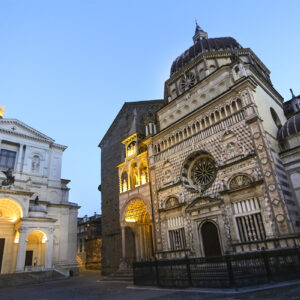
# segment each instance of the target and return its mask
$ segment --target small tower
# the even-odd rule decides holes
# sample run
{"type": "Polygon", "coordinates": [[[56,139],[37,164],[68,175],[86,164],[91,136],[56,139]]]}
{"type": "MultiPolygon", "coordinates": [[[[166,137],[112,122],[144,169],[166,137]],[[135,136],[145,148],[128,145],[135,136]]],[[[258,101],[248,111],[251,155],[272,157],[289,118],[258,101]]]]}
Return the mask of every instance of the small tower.
{"type": "Polygon", "coordinates": [[[196,26],[195,33],[193,37],[194,44],[195,44],[200,40],[209,38],[208,37],[208,36],[207,32],[203,31],[202,29],[198,24],[196,20],[196,26]]]}

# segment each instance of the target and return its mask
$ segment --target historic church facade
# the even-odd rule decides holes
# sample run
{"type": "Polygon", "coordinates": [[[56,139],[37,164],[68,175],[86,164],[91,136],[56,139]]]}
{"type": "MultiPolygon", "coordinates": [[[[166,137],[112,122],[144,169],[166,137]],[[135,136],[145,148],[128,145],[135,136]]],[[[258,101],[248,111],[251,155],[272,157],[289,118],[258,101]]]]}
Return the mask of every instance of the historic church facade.
{"type": "Polygon", "coordinates": [[[65,179],[61,179],[62,155],[67,147],[56,143],[53,139],[47,136],[18,120],[12,119],[0,118],[0,246],[0,274],[30,271],[39,271],[55,269],[64,273],[77,272],[76,252],[77,246],[77,214],[79,205],[69,202],[69,189],[67,185],[70,181],[65,179]]]}
{"type": "Polygon", "coordinates": [[[283,99],[273,86],[270,77],[270,72],[251,49],[243,47],[232,37],[211,38],[197,25],[193,38],[194,44],[173,62],[170,77],[165,83],[164,100],[159,100],[125,103],[121,110],[99,145],[102,151],[101,169],[102,179],[101,183],[103,228],[102,267],[104,274],[120,269],[128,268],[133,260],[146,260],[152,258],[170,258],[188,256],[213,256],[240,252],[299,246],[300,221],[299,216],[299,171],[300,139],[299,97],[291,98],[289,114],[284,108],[283,99]]]}

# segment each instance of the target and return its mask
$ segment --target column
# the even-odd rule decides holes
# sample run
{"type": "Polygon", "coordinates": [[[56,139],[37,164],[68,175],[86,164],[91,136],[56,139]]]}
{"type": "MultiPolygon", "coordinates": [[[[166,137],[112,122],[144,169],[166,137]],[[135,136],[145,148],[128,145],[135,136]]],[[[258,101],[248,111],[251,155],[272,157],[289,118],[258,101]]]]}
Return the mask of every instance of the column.
{"type": "Polygon", "coordinates": [[[53,230],[49,230],[48,234],[48,238],[46,248],[45,268],[48,269],[52,268],[53,250],[53,230]]]}
{"type": "Polygon", "coordinates": [[[126,246],[125,242],[126,244],[125,237],[125,227],[123,226],[121,227],[122,235],[122,257],[125,261],[126,255],[126,246]]]}
{"type": "Polygon", "coordinates": [[[26,251],[27,239],[26,241],[27,235],[27,231],[23,228],[21,228],[19,229],[20,233],[19,243],[18,250],[16,268],[16,272],[22,272],[24,271],[25,263],[26,251]]]}
{"type": "Polygon", "coordinates": [[[17,164],[17,171],[20,172],[21,172],[22,164],[23,147],[25,145],[21,144],[20,143],[19,150],[17,164]]]}
{"type": "Polygon", "coordinates": [[[144,251],[143,236],[143,230],[142,225],[139,225],[139,232],[140,238],[139,236],[140,250],[140,256],[141,260],[143,260],[145,255],[144,251]]]}

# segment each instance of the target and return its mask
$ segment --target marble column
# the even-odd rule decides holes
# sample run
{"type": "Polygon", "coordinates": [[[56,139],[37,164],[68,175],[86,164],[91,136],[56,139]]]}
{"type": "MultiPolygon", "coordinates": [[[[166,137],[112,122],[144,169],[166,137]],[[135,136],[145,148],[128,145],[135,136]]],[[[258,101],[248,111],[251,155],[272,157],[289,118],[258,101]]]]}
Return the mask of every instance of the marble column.
{"type": "Polygon", "coordinates": [[[22,167],[22,163],[23,149],[24,145],[22,144],[20,144],[19,149],[18,157],[17,162],[17,171],[20,172],[21,172],[22,167]]]}
{"type": "Polygon", "coordinates": [[[125,227],[123,226],[121,227],[122,235],[122,257],[125,261],[126,255],[126,246],[125,242],[126,244],[125,237],[125,227]]]}
{"type": "Polygon", "coordinates": [[[48,236],[48,238],[46,248],[45,268],[48,269],[52,268],[53,252],[53,231],[49,231],[48,236]]]}
{"type": "Polygon", "coordinates": [[[21,228],[19,231],[20,231],[19,243],[18,250],[16,268],[16,272],[22,272],[24,271],[25,263],[26,251],[27,239],[26,241],[27,236],[27,232],[26,230],[21,228]]]}

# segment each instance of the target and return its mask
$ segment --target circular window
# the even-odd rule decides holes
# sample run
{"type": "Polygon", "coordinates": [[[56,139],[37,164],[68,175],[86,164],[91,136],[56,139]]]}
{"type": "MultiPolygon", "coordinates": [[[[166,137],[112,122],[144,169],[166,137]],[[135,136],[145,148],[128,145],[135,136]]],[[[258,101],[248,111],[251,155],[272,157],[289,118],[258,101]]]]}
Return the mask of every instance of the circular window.
{"type": "Polygon", "coordinates": [[[214,180],[216,175],[216,169],[214,161],[210,158],[198,158],[200,159],[196,160],[191,168],[191,179],[194,185],[200,186],[202,187],[210,185],[214,180]]]}
{"type": "Polygon", "coordinates": [[[208,153],[202,152],[197,152],[190,155],[186,160],[183,167],[182,172],[182,180],[184,185],[189,189],[195,192],[198,191],[203,191],[212,185],[216,177],[217,171],[216,163],[212,157],[208,153]]]}
{"type": "Polygon", "coordinates": [[[181,92],[183,92],[188,89],[195,85],[196,81],[196,77],[194,73],[191,72],[189,73],[183,78],[182,79],[180,82],[180,88],[181,92]]]}

